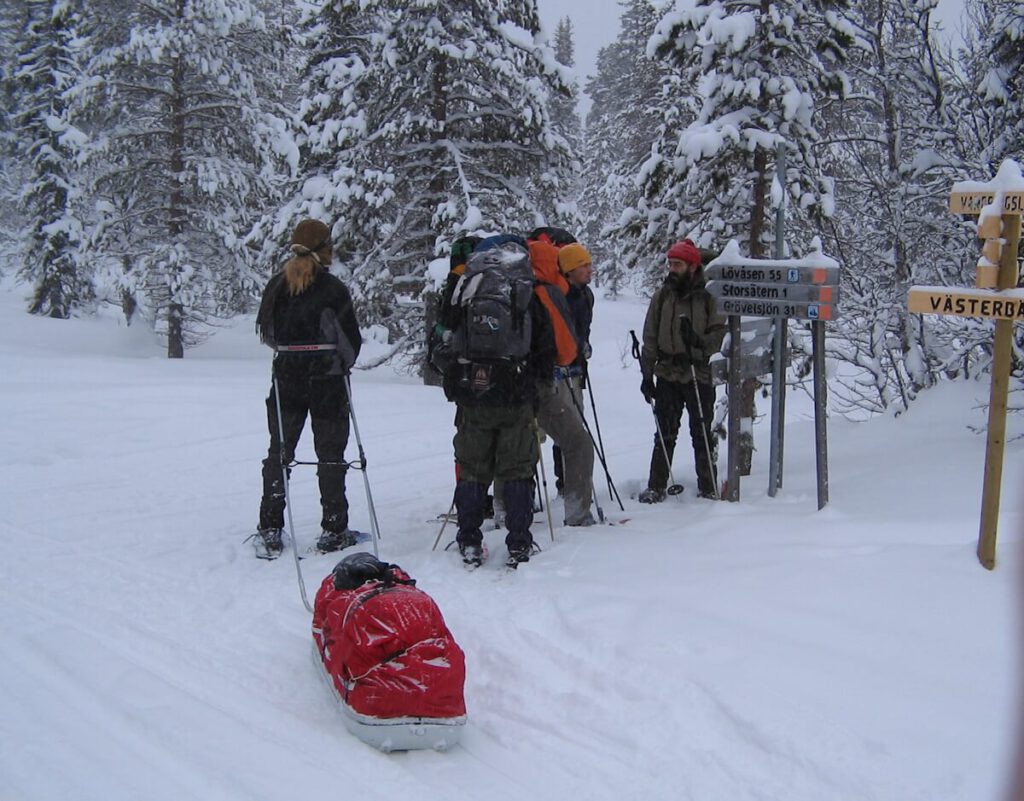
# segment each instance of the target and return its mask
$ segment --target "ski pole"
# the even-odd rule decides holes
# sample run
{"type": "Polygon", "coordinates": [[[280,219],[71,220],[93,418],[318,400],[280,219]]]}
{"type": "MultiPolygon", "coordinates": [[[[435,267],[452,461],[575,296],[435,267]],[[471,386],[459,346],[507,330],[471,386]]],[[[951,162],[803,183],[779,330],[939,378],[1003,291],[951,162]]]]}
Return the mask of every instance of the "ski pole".
{"type": "Polygon", "coordinates": [[[437,536],[434,542],[431,551],[436,550],[440,540],[447,525],[451,518],[454,511],[456,502],[454,493],[453,498],[448,513],[447,513],[437,536]]]}
{"type": "MultiPolygon", "coordinates": [[[[588,370],[585,365],[584,370],[584,378],[586,382],[595,424],[595,429],[600,453],[604,456],[604,449],[602,436],[598,416],[596,410],[596,406],[593,389],[588,370]]],[[[611,499],[613,492],[613,485],[610,476],[607,475],[610,498],[611,499]]]]}
{"type": "Polygon", "coordinates": [[[657,434],[668,469],[669,476],[671,483],[666,490],[667,494],[673,496],[681,494],[685,488],[675,480],[671,464],[671,459],[668,452],[666,442],[663,435],[659,419],[653,401],[648,401],[652,411],[656,425],[657,434]]]}
{"type": "Polygon", "coordinates": [[[606,517],[597,497],[596,489],[593,480],[591,478],[591,487],[594,504],[598,514],[599,523],[604,524],[606,521],[606,517]]]}
{"type": "Polygon", "coordinates": [[[545,505],[549,527],[551,541],[554,542],[553,524],[546,475],[541,448],[541,440],[540,429],[535,419],[534,424],[539,453],[540,472],[545,500],[545,505]]]}
{"type": "Polygon", "coordinates": [[[280,459],[290,539],[292,543],[293,558],[302,601],[308,612],[313,613],[313,608],[309,602],[300,564],[293,520],[288,475],[288,468],[285,462],[285,442],[280,394],[275,361],[272,365],[272,373],[273,387],[278,425],[280,459]]]}
{"type": "Polygon", "coordinates": [[[694,330],[692,322],[688,317],[680,316],[680,332],[686,351],[687,359],[689,363],[697,408],[698,420],[701,430],[705,447],[705,453],[716,500],[721,500],[719,493],[708,433],[705,421],[703,406],[700,395],[694,362],[692,349],[694,344],[702,342],[694,330]]]}
{"type": "Polygon", "coordinates": [[[367,462],[360,435],[352,395],[350,376],[346,372],[345,381],[349,404],[349,411],[358,448],[360,468],[363,477],[373,537],[373,549],[375,557],[379,557],[378,543],[380,538],[380,531],[367,473],[367,462]]]}
{"type": "MultiPolygon", "coordinates": [[[[710,476],[713,485],[714,495],[716,500],[721,500],[716,474],[716,467],[713,461],[711,449],[704,414],[695,368],[691,359],[690,367],[697,407],[698,415],[698,421],[700,425],[703,437],[710,476]]],[[[687,349],[689,353],[689,345],[687,349]]]]}
{"type": "MultiPolygon", "coordinates": [[[[598,447],[585,416],[581,401],[576,396],[575,392],[570,387],[570,393],[573,399],[574,404],[579,414],[585,429],[590,438],[606,476],[610,489],[610,499],[617,501],[620,507],[620,510],[625,511],[622,503],[617,491],[614,486],[604,455],[598,447]]],[[[596,503],[596,491],[594,497],[596,503]]]]}
{"type": "MultiPolygon", "coordinates": [[[[666,463],[671,483],[666,491],[668,495],[679,495],[684,491],[684,487],[676,482],[672,470],[671,461],[653,400],[647,400],[652,410],[656,426],[657,438],[660,443],[666,463]]],[[[632,339],[632,353],[643,371],[641,360],[641,353],[640,344],[634,330],[630,330],[630,335],[632,339]]]]}

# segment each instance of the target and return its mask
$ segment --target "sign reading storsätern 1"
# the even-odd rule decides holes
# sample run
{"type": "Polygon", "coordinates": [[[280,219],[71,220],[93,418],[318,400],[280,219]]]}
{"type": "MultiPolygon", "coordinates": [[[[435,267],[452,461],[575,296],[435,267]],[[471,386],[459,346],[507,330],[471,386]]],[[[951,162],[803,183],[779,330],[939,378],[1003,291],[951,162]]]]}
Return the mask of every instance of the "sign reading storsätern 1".
{"type": "Polygon", "coordinates": [[[707,282],[706,289],[715,298],[731,298],[825,303],[833,303],[838,300],[839,288],[830,284],[774,284],[752,283],[733,283],[726,281],[715,280],[707,282]]]}
{"type": "Polygon", "coordinates": [[[1015,289],[998,291],[963,289],[952,289],[941,287],[926,287],[916,286],[909,289],[908,310],[914,313],[927,313],[969,317],[980,317],[1012,321],[1024,321],[1024,289],[1015,289]]]}

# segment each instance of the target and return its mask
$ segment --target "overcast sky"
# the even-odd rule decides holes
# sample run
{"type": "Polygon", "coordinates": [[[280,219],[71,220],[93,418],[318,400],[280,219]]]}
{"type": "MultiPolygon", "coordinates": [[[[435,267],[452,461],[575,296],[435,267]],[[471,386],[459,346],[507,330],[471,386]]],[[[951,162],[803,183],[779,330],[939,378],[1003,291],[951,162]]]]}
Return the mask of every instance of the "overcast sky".
{"type": "MultiPolygon", "coordinates": [[[[562,17],[568,16],[572,20],[576,50],[576,70],[581,91],[585,88],[586,77],[595,71],[597,52],[603,46],[610,43],[617,37],[621,10],[618,0],[537,0],[541,21],[549,37],[553,39],[555,27],[562,17]]],[[[952,35],[959,27],[959,18],[963,4],[962,0],[940,0],[936,14],[948,34],[952,35]]],[[[581,97],[580,110],[584,117],[589,108],[589,99],[581,97]]]]}

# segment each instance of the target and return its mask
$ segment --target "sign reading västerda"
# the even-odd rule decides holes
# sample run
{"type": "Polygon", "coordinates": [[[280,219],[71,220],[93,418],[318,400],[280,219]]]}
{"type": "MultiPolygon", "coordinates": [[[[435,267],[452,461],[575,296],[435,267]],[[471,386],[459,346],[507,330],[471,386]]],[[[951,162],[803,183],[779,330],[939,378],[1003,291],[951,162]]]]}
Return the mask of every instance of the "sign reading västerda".
{"type": "Polygon", "coordinates": [[[1024,289],[1013,289],[998,291],[964,288],[953,288],[934,286],[916,286],[909,289],[908,310],[913,313],[930,313],[969,317],[979,317],[1017,321],[1024,321],[1024,289]]]}

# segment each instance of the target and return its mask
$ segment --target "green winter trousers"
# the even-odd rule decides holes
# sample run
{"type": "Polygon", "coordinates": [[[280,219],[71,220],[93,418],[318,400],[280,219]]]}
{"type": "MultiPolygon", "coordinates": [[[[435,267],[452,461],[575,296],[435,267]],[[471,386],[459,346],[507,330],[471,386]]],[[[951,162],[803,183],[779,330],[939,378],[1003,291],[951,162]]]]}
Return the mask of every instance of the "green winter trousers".
{"type": "Polygon", "coordinates": [[[476,407],[459,405],[456,416],[457,431],[453,442],[459,474],[455,497],[459,529],[457,537],[460,546],[481,544],[486,488],[494,480],[496,497],[501,497],[505,509],[506,543],[511,552],[531,546],[532,496],[534,468],[540,454],[532,405],[528,403],[513,407],[476,407]]]}
{"type": "Polygon", "coordinates": [[[521,479],[532,479],[539,454],[532,404],[526,403],[511,407],[479,407],[458,405],[456,419],[456,432],[453,442],[456,461],[460,470],[460,480],[478,482],[486,486],[495,480],[506,481],[521,479]]]}

